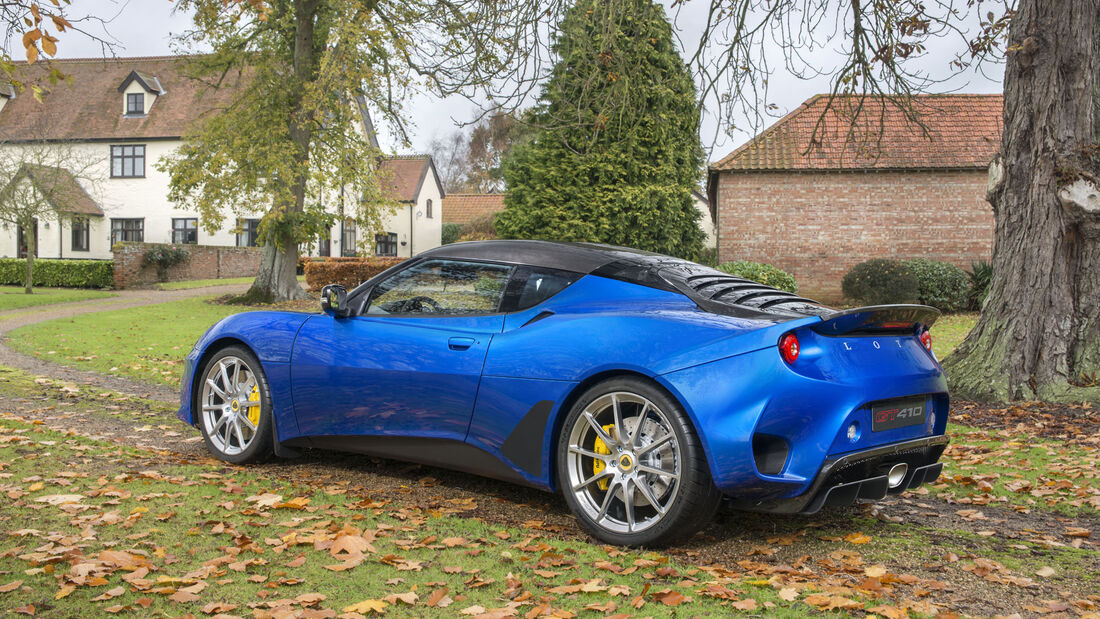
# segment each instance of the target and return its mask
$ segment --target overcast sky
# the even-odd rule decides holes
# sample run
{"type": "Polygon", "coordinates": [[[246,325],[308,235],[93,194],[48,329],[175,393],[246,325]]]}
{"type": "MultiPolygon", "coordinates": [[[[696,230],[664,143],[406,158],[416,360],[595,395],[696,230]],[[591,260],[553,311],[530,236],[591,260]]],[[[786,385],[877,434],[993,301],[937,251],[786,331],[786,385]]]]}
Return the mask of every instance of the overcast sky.
{"type": "MultiPolygon", "coordinates": [[[[171,0],[76,0],[72,11],[100,16],[109,20],[104,28],[89,26],[99,35],[117,42],[116,53],[120,56],[166,55],[173,52],[172,37],[192,26],[188,15],[175,11],[171,0]]],[[[478,112],[473,104],[456,97],[443,101],[427,94],[415,98],[408,107],[413,129],[412,146],[405,146],[379,126],[382,147],[400,152],[425,152],[433,138],[455,131],[456,123],[470,120],[478,112]]],[[[770,114],[783,115],[814,94],[829,91],[829,77],[803,81],[779,69],[771,77],[769,99],[778,106],[770,114]]],[[[998,66],[986,71],[991,75],[972,73],[954,77],[939,87],[941,91],[984,93],[1000,92],[1002,68],[998,66]]],[[[676,13],[678,33],[685,45],[692,47],[701,30],[709,3],[705,0],[688,0],[676,13]]],[[[746,131],[737,132],[732,138],[721,131],[713,115],[708,113],[704,119],[702,141],[709,147],[712,143],[711,160],[717,160],[752,136],[746,131]]],[[[97,43],[79,35],[65,35],[60,42],[58,58],[100,57],[105,53],[97,43]]],[[[918,67],[935,76],[947,75],[952,51],[945,44],[931,49],[918,62],[918,67]]],[[[830,62],[827,56],[820,56],[826,66],[830,62]]],[[[748,125],[743,120],[738,126],[748,125]]],[[[670,0],[661,0],[668,6],[670,0]]]]}

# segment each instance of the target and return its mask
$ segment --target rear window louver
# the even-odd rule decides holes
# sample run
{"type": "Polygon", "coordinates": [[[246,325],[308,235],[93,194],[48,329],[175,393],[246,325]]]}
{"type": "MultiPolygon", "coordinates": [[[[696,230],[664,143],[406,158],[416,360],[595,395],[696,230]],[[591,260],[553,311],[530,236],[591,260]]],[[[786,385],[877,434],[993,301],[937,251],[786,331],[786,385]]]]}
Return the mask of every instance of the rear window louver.
{"type": "Polygon", "coordinates": [[[725,274],[702,274],[688,277],[683,280],[697,297],[708,302],[766,312],[777,312],[816,315],[826,310],[815,301],[747,279],[725,274]]]}

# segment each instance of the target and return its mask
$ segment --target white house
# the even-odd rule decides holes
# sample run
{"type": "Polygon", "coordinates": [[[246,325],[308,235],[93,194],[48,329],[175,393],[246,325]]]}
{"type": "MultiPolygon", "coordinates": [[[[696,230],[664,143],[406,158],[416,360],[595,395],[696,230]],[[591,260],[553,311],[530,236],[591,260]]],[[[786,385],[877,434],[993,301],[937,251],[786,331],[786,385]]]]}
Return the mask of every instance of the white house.
{"type": "MultiPolygon", "coordinates": [[[[226,105],[235,90],[247,84],[230,78],[216,91],[184,75],[185,56],[58,60],[53,64],[72,79],[71,84],[60,83],[43,103],[0,82],[0,149],[32,148],[43,143],[63,143],[82,161],[94,161],[96,183],[74,180],[79,186],[68,194],[82,196],[73,204],[56,204],[63,217],[38,222],[36,255],[43,258],[110,258],[113,243],[123,241],[240,246],[255,246],[260,212],[253,217],[228,217],[222,230],[211,234],[199,228],[198,215],[167,200],[169,176],[155,168],[155,162],[182,146],[181,137],[192,123],[226,105]]],[[[394,214],[384,218],[384,229],[370,242],[350,219],[334,225],[328,239],[319,239],[307,249],[314,255],[351,255],[355,253],[408,256],[440,245],[442,188],[430,157],[391,157],[381,160],[380,178],[393,183],[392,194],[401,204],[394,214]]],[[[0,228],[0,257],[16,257],[22,253],[22,230],[0,228]]],[[[366,108],[360,105],[365,133],[377,144],[366,108]]],[[[330,212],[339,213],[339,203],[335,198],[330,212]]],[[[40,70],[35,66],[20,65],[23,71],[40,70]]]]}

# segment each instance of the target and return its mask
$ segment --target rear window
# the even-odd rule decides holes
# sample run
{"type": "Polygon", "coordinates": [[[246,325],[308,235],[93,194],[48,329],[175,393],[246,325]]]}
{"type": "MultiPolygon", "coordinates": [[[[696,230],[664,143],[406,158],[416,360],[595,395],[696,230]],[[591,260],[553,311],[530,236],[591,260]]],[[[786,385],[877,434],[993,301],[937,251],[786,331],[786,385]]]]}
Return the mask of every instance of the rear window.
{"type": "Polygon", "coordinates": [[[505,311],[519,311],[533,307],[547,300],[560,292],[578,280],[583,275],[573,272],[553,269],[534,267],[520,267],[516,272],[506,292],[504,303],[505,311]]]}

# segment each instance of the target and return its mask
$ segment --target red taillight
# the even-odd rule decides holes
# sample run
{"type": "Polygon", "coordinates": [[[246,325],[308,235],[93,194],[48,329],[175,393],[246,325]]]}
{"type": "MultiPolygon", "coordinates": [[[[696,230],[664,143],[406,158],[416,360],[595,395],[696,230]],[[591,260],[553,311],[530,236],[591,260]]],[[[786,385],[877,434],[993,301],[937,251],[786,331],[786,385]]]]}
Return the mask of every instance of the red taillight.
{"type": "Polygon", "coordinates": [[[932,339],[931,335],[929,331],[925,330],[920,334],[920,340],[922,344],[928,351],[932,352],[932,339]]]}
{"type": "Polygon", "coordinates": [[[782,358],[789,364],[795,363],[799,355],[800,349],[798,338],[792,333],[787,333],[779,340],[779,350],[782,358]]]}

